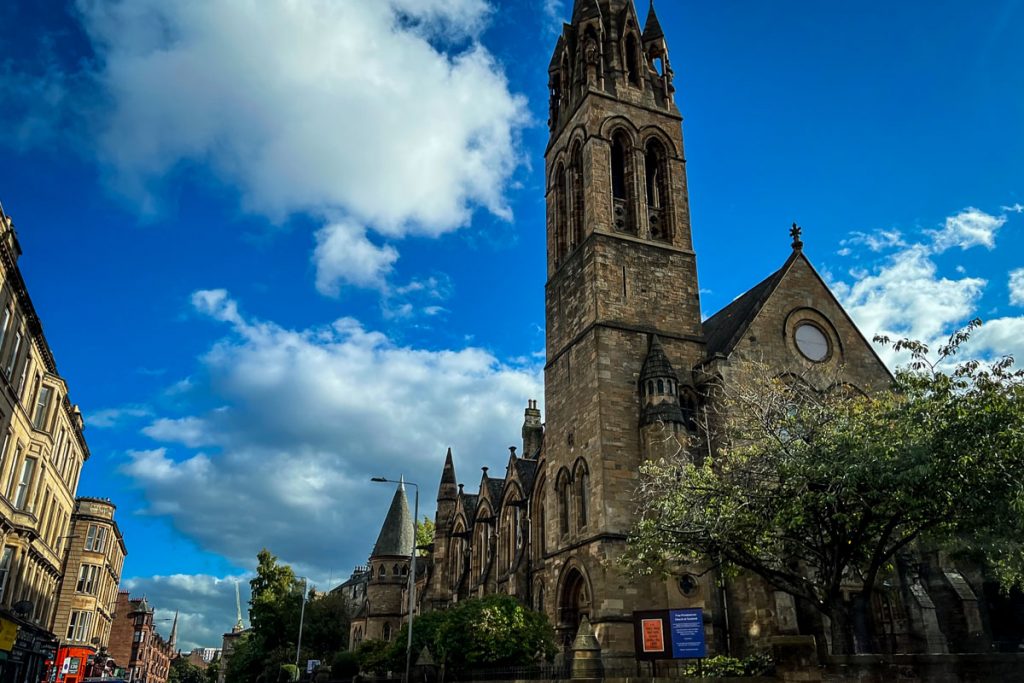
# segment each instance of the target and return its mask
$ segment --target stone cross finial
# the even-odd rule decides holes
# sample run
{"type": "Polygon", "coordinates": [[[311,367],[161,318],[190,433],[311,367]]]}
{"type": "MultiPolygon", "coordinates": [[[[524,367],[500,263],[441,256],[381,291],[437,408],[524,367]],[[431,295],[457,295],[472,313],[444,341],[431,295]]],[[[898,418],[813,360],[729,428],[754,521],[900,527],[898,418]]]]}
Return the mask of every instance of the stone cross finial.
{"type": "Polygon", "coordinates": [[[794,222],[790,231],[790,235],[793,239],[792,246],[794,250],[801,250],[803,246],[803,241],[801,240],[802,232],[802,228],[795,222],[794,222]]]}

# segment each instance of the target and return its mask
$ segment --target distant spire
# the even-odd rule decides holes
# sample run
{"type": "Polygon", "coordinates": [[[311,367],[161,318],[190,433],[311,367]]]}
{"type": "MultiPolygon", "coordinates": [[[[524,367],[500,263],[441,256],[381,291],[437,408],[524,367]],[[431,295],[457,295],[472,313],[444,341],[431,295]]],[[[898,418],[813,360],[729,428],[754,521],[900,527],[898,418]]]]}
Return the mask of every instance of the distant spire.
{"type": "Polygon", "coordinates": [[[446,455],[438,492],[438,501],[455,501],[457,494],[457,481],[452,452],[451,448],[449,447],[446,455]]]}
{"type": "Polygon", "coordinates": [[[244,626],[242,617],[239,588],[239,582],[235,580],[236,606],[236,623],[233,629],[233,632],[237,633],[244,630],[244,626]]]}
{"type": "Polygon", "coordinates": [[[801,238],[803,230],[796,222],[794,222],[790,231],[790,235],[793,239],[792,244],[793,251],[801,251],[804,243],[801,238]]]}
{"type": "Polygon", "coordinates": [[[179,614],[177,610],[176,610],[168,642],[170,649],[174,651],[177,641],[178,619],[179,614]]]}

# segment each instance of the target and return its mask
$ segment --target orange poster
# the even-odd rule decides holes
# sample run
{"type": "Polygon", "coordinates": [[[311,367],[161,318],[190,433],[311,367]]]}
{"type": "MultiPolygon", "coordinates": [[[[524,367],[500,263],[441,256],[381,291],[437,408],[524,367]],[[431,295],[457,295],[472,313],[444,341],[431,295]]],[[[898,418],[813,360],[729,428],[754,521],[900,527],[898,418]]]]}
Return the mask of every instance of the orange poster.
{"type": "Polygon", "coordinates": [[[663,623],[662,619],[643,619],[641,622],[642,642],[643,652],[648,653],[665,652],[663,623]]]}

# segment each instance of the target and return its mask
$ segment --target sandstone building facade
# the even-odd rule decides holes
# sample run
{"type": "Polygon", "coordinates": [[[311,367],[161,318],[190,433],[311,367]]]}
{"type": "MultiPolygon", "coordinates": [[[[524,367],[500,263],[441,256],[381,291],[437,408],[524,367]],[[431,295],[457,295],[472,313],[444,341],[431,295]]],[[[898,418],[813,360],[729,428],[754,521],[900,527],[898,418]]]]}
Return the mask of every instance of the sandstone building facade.
{"type": "MultiPolygon", "coordinates": [[[[547,216],[545,423],[534,400],[526,408],[520,453],[512,447],[504,471],[495,476],[485,467],[475,493],[458,482],[452,451],[445,458],[437,500],[436,535],[430,557],[417,577],[418,610],[441,609],[469,597],[504,592],[547,614],[567,643],[585,616],[593,626],[605,657],[633,657],[633,611],[703,607],[710,651],[746,653],[772,635],[823,631],[800,613],[792,598],[749,576],[731,577],[703,567],[667,578],[628,578],[619,562],[635,519],[635,498],[642,462],[665,455],[687,436],[707,445],[699,417],[715,407],[715,387],[735,380],[736,360],[748,357],[767,363],[775,373],[837,375],[848,390],[867,392],[888,385],[892,376],[806,257],[799,229],[793,226],[791,255],[780,268],[716,314],[703,321],[692,238],[682,125],[666,38],[652,5],[643,25],[631,0],[577,0],[549,63],[550,137],[545,156],[547,216]]],[[[949,650],[953,631],[980,634],[980,579],[969,582],[957,567],[936,562],[931,572],[900,575],[874,606],[878,632],[905,649],[949,650]]],[[[361,621],[353,622],[353,640],[384,637],[400,623],[407,574],[392,575],[411,550],[411,539],[386,558],[375,549],[361,621]]]]}
{"type": "Polygon", "coordinates": [[[80,646],[108,647],[122,569],[127,551],[120,529],[114,519],[116,507],[109,499],[79,497],[76,501],[71,523],[69,544],[54,623],[54,631],[65,645],[80,646]]]}
{"type": "Polygon", "coordinates": [[[10,642],[0,642],[0,679],[14,681],[41,680],[45,661],[53,656],[56,639],[53,632],[58,587],[62,578],[65,554],[71,541],[69,530],[81,468],[89,457],[80,410],[69,400],[68,387],[59,372],[17,263],[21,252],[13,221],[0,209],[0,632],[15,634],[10,642]]]}

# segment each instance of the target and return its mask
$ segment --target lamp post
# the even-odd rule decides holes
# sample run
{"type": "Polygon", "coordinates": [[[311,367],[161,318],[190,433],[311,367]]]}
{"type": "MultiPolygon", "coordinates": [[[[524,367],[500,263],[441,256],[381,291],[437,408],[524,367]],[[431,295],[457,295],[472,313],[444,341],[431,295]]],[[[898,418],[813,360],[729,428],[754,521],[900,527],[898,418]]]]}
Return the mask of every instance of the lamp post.
{"type": "Polygon", "coordinates": [[[304,618],[304,610],[306,602],[307,586],[307,577],[299,577],[303,579],[303,586],[302,601],[300,611],[300,620],[298,638],[296,653],[295,665],[297,670],[297,677],[299,674],[298,670],[299,666],[304,618]]]}
{"type": "Polygon", "coordinates": [[[415,487],[414,510],[412,521],[412,548],[410,560],[410,567],[408,591],[409,595],[409,615],[406,664],[405,683],[410,683],[412,652],[412,641],[415,604],[416,558],[417,550],[416,535],[418,519],[418,509],[419,489],[418,484],[402,480],[397,481],[381,477],[373,477],[370,481],[378,483],[398,483],[415,487]]]}

